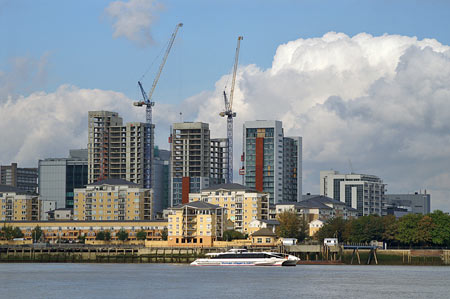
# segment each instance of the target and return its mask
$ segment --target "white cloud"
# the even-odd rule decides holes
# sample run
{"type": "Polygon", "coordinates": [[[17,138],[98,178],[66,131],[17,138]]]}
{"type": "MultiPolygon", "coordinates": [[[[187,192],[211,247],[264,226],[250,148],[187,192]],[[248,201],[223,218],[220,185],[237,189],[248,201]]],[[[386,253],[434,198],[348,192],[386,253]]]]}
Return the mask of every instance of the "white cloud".
{"type": "MultiPolygon", "coordinates": [[[[350,37],[342,33],[330,32],[319,38],[299,39],[279,46],[274,57],[272,67],[264,70],[253,65],[239,67],[234,106],[238,116],[235,120],[235,169],[237,169],[242,145],[242,124],[244,120],[267,119],[278,119],[283,121],[286,135],[303,135],[305,171],[304,191],[318,193],[319,170],[332,168],[346,172],[350,171],[348,161],[351,160],[355,171],[379,175],[387,183],[389,192],[409,192],[427,188],[432,177],[448,178],[450,173],[450,85],[450,48],[432,39],[417,40],[417,38],[395,35],[386,35],[375,37],[365,33],[350,37]]],[[[214,134],[225,136],[226,122],[215,113],[222,109],[221,88],[224,84],[219,80],[215,92],[197,100],[201,104],[196,120],[209,122],[214,134]]],[[[441,208],[450,211],[450,191],[441,184],[432,188],[433,208],[441,208]]],[[[245,51],[244,43],[241,51],[245,51]]]]}
{"type": "Polygon", "coordinates": [[[153,42],[151,31],[151,25],[156,19],[155,13],[162,8],[162,5],[153,0],[130,0],[128,1],[115,1],[109,4],[105,11],[110,18],[112,18],[114,31],[113,35],[115,38],[120,37],[124,37],[141,46],[147,45],[153,42]]]}

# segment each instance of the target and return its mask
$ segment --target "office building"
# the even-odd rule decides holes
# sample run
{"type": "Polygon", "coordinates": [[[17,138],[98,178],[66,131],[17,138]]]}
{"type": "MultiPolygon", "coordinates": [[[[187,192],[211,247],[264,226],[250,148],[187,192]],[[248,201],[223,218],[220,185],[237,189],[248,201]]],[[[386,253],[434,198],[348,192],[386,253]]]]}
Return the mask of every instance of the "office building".
{"type": "Polygon", "coordinates": [[[40,220],[41,207],[42,203],[38,195],[30,193],[18,188],[7,185],[0,185],[0,221],[36,221],[40,220]]]}
{"type": "Polygon", "coordinates": [[[215,185],[204,189],[199,193],[189,193],[189,202],[201,201],[220,206],[227,209],[227,219],[234,223],[234,229],[243,233],[249,233],[249,225],[252,220],[267,220],[269,212],[269,195],[246,187],[242,185],[233,183],[234,184],[227,184],[215,185]]]}
{"type": "Polygon", "coordinates": [[[153,207],[153,191],[150,189],[144,189],[137,184],[120,179],[107,179],[87,185],[86,188],[75,189],[74,208],[74,220],[151,220],[153,207]]]}
{"type": "Polygon", "coordinates": [[[37,168],[21,168],[17,167],[17,163],[11,163],[11,165],[0,165],[0,184],[12,186],[25,191],[33,193],[37,193],[38,181],[38,172],[37,168]]]}
{"type": "Polygon", "coordinates": [[[89,111],[89,118],[88,164],[88,183],[91,183],[109,178],[118,179],[123,179],[137,184],[143,187],[147,185],[151,186],[153,182],[152,176],[152,156],[148,158],[145,151],[149,139],[149,144],[153,149],[153,133],[148,137],[146,133],[146,124],[138,122],[123,124],[122,118],[118,116],[118,113],[105,111],[89,111]],[[147,172],[149,168],[151,171],[147,172]]]}
{"type": "Polygon", "coordinates": [[[88,178],[88,149],[82,149],[80,150],[71,150],[68,158],[50,158],[42,160],[39,160],[38,166],[39,174],[39,193],[43,201],[52,201],[56,202],[56,206],[52,209],[61,208],[73,208],[74,189],[86,186],[88,178]]]}
{"type": "Polygon", "coordinates": [[[170,140],[171,144],[171,207],[189,202],[189,193],[197,193],[204,188],[209,187],[210,173],[210,160],[211,156],[210,143],[210,132],[208,123],[194,122],[186,122],[182,123],[177,123],[173,124],[172,132],[170,140]]]}
{"type": "Polygon", "coordinates": [[[345,203],[346,205],[355,209],[358,211],[358,216],[364,216],[374,214],[382,216],[386,215],[385,200],[385,185],[379,177],[373,175],[357,174],[340,174],[339,172],[331,170],[332,171],[320,171],[320,195],[326,196],[345,203]]]}
{"type": "Polygon", "coordinates": [[[270,194],[270,203],[276,203],[284,200],[295,201],[300,201],[302,192],[302,137],[284,137],[284,135],[281,121],[264,120],[244,122],[243,135],[243,151],[244,169],[241,170],[244,176],[243,180],[245,186],[270,194]]]}
{"type": "Polygon", "coordinates": [[[424,193],[420,192],[416,192],[413,194],[386,194],[386,209],[388,215],[395,215],[396,217],[400,217],[407,214],[421,214],[425,215],[430,213],[430,206],[431,196],[425,191],[424,193]]]}
{"type": "Polygon", "coordinates": [[[228,179],[228,166],[229,162],[228,155],[228,138],[215,138],[211,140],[211,160],[210,185],[214,185],[225,184],[228,179]]]}

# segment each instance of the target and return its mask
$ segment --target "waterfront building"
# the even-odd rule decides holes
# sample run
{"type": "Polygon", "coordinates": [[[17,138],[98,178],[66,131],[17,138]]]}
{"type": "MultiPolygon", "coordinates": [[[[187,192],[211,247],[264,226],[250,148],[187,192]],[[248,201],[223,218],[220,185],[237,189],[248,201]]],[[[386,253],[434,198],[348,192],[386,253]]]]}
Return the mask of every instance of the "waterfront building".
{"type": "Polygon", "coordinates": [[[261,192],[269,193],[271,203],[275,203],[283,201],[300,201],[302,194],[302,137],[284,137],[284,135],[281,121],[264,120],[246,121],[243,126],[243,153],[244,169],[240,170],[244,177],[243,181],[245,186],[255,189],[261,192]]]}
{"type": "Polygon", "coordinates": [[[0,221],[20,221],[24,220],[29,221],[35,221],[40,220],[41,207],[42,203],[38,195],[30,193],[18,188],[7,185],[0,185],[0,221]]]}
{"type": "Polygon", "coordinates": [[[168,242],[169,246],[212,246],[214,241],[223,236],[223,234],[227,217],[227,209],[222,207],[201,201],[196,201],[175,207],[169,208],[168,223],[168,242]]]}
{"type": "Polygon", "coordinates": [[[228,153],[228,138],[215,138],[211,140],[211,160],[210,185],[217,185],[227,183],[228,177],[228,166],[229,162],[228,153]]]}
{"type": "Polygon", "coordinates": [[[308,232],[309,237],[312,237],[323,227],[324,223],[325,222],[319,219],[315,219],[309,223],[309,234],[308,232]]]}
{"type": "Polygon", "coordinates": [[[162,240],[163,231],[167,229],[167,221],[142,220],[138,221],[123,220],[119,221],[18,221],[6,222],[3,224],[7,226],[18,227],[24,234],[24,239],[29,240],[33,239],[32,232],[38,225],[42,231],[42,242],[49,243],[58,243],[56,242],[66,243],[70,242],[72,243],[80,241],[80,239],[91,240],[95,240],[98,233],[108,231],[111,233],[111,240],[114,241],[118,240],[117,233],[123,229],[128,233],[128,240],[137,240],[137,233],[142,230],[146,232],[146,240],[153,240],[158,241],[162,240]]]}
{"type": "Polygon", "coordinates": [[[197,193],[204,188],[208,187],[209,185],[211,167],[210,162],[211,157],[210,142],[210,132],[208,123],[194,122],[174,123],[170,138],[171,146],[171,201],[170,206],[175,206],[181,204],[189,203],[189,193],[197,193]]]}
{"type": "Polygon", "coordinates": [[[320,171],[320,195],[326,196],[345,203],[347,206],[358,210],[358,216],[363,216],[375,214],[378,215],[383,216],[387,214],[385,206],[385,185],[379,177],[373,175],[359,174],[340,174],[339,172],[331,170],[332,171],[320,171]]]}
{"type": "Polygon", "coordinates": [[[252,246],[266,246],[271,247],[276,246],[277,242],[277,235],[271,229],[267,228],[262,228],[251,234],[250,238],[252,242],[252,246]]]}
{"type": "Polygon", "coordinates": [[[257,231],[258,230],[263,228],[267,228],[275,232],[277,226],[281,225],[280,224],[278,220],[269,220],[255,219],[251,221],[250,222],[248,226],[248,232],[246,232],[250,235],[257,231]]]}
{"type": "Polygon", "coordinates": [[[249,225],[252,220],[258,219],[267,220],[268,216],[269,195],[246,187],[242,185],[233,183],[234,184],[224,184],[212,186],[204,189],[199,193],[189,193],[189,201],[192,202],[201,201],[222,207],[227,209],[227,219],[234,223],[234,229],[243,233],[248,233],[249,229],[249,225]]]}
{"type": "Polygon", "coordinates": [[[386,194],[386,209],[388,215],[395,215],[396,217],[400,217],[407,214],[421,214],[425,215],[430,213],[430,206],[431,196],[425,191],[424,193],[420,192],[416,192],[413,194],[386,194]]]}
{"type": "Polygon", "coordinates": [[[75,189],[74,210],[74,220],[151,220],[153,207],[153,191],[150,189],[145,189],[137,184],[120,179],[107,179],[105,180],[96,182],[88,185],[84,188],[75,189]]]}
{"type": "Polygon", "coordinates": [[[8,185],[26,191],[26,192],[37,193],[38,173],[37,168],[21,168],[17,167],[17,163],[11,163],[11,165],[0,165],[0,184],[4,185],[8,185]]]}
{"type": "Polygon", "coordinates": [[[70,150],[69,158],[48,158],[43,160],[39,160],[38,164],[39,180],[39,193],[43,201],[55,201],[58,208],[73,208],[74,189],[84,187],[88,182],[88,149],[80,149],[78,150],[70,150]]]}
{"type": "Polygon", "coordinates": [[[146,169],[152,168],[153,154],[153,149],[150,158],[145,156],[145,147],[148,142],[148,138],[150,138],[149,143],[152,149],[154,145],[153,140],[153,134],[146,135],[146,123],[136,122],[128,123],[124,125],[122,119],[116,112],[100,111],[89,111],[88,124],[89,122],[88,155],[88,183],[91,183],[109,178],[118,179],[123,179],[137,184],[143,187],[150,188],[153,182],[151,172],[147,174],[146,169]]]}
{"type": "Polygon", "coordinates": [[[294,212],[302,219],[308,223],[318,219],[324,221],[334,217],[340,217],[344,219],[349,219],[356,218],[358,213],[357,210],[347,206],[343,203],[324,196],[317,196],[315,197],[311,197],[301,201],[302,202],[281,202],[276,205],[277,214],[287,211],[294,212]]]}

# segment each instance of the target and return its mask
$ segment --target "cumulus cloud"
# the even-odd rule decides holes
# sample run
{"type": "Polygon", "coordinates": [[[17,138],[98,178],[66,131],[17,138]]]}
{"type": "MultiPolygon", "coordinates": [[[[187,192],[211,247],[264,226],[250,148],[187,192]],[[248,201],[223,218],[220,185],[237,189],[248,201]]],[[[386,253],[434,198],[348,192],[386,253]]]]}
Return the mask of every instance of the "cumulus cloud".
{"type": "Polygon", "coordinates": [[[153,0],[130,0],[128,1],[115,1],[109,4],[105,11],[112,20],[114,31],[113,35],[115,38],[120,37],[124,37],[141,46],[144,46],[153,43],[153,40],[151,32],[151,25],[157,18],[155,14],[162,8],[162,5],[153,0]]]}
{"type": "Polygon", "coordinates": [[[3,164],[17,162],[22,166],[32,166],[36,167],[38,159],[53,157],[66,157],[70,148],[87,148],[87,110],[100,110],[121,111],[125,121],[134,121],[142,117],[142,113],[136,109],[132,109],[132,101],[121,93],[96,89],[83,89],[68,85],[62,85],[53,93],[35,92],[26,97],[21,96],[14,100],[10,99],[0,104],[0,127],[1,137],[0,156],[3,164]]]}
{"type": "MultiPolygon", "coordinates": [[[[450,48],[433,39],[418,40],[414,37],[392,35],[374,36],[364,33],[350,37],[342,33],[330,32],[321,37],[295,40],[279,46],[270,69],[261,69],[255,65],[241,66],[238,72],[234,107],[238,115],[235,121],[235,153],[240,154],[242,146],[242,124],[244,120],[267,119],[282,120],[286,135],[299,135],[304,137],[304,191],[318,193],[319,171],[332,168],[344,172],[350,172],[348,161],[352,162],[355,172],[379,175],[388,185],[388,192],[411,192],[426,188],[432,193],[432,207],[450,211],[450,193],[448,189],[450,173],[450,101],[450,48]]],[[[221,89],[224,85],[223,78],[217,82],[215,92],[208,95],[199,96],[196,100],[200,105],[196,119],[210,123],[214,135],[226,136],[226,122],[212,112],[222,110],[221,89]]],[[[239,159],[235,158],[234,169],[238,168],[239,159]]]]}

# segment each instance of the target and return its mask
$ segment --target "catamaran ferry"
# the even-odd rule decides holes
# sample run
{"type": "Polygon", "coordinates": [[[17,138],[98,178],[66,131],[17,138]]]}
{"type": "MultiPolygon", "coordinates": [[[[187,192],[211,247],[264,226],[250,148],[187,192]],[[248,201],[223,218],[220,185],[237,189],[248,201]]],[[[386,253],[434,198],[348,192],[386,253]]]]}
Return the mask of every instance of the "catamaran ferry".
{"type": "Polygon", "coordinates": [[[270,252],[249,252],[244,249],[231,249],[231,251],[219,253],[208,253],[206,258],[200,258],[191,263],[192,266],[295,266],[300,259],[292,255],[270,252]]]}

